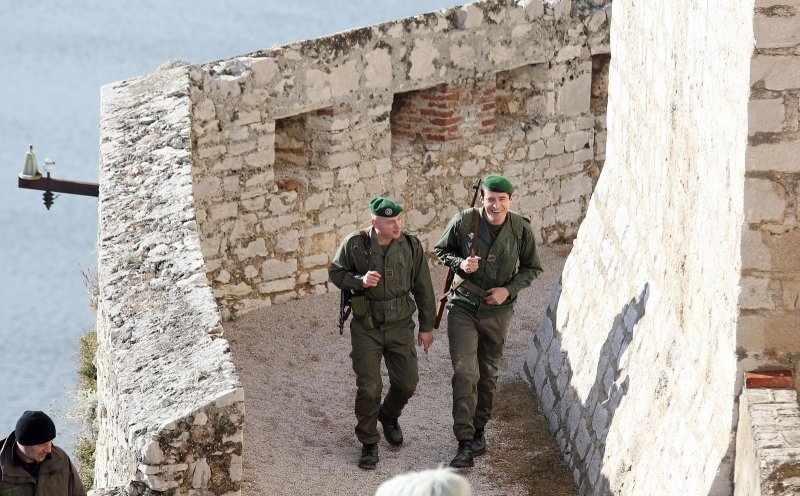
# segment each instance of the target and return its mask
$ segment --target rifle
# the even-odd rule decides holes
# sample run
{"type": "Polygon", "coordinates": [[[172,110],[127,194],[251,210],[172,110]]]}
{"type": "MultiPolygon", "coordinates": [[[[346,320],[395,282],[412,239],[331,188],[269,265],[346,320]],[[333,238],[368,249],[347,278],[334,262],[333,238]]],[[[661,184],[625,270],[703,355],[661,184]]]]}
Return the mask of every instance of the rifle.
{"type": "Polygon", "coordinates": [[[340,290],[339,329],[341,336],[343,333],[343,329],[344,325],[351,312],[352,308],[351,304],[352,290],[340,290]]]}
{"type": "MultiPolygon", "coordinates": [[[[443,291],[437,304],[434,325],[434,329],[438,329],[440,324],[447,299],[451,289],[455,274],[455,272],[450,266],[447,269],[443,291]]],[[[474,208],[475,203],[479,194],[482,182],[482,178],[479,177],[473,187],[475,191],[471,203],[471,208],[474,208]]],[[[478,240],[473,240],[473,255],[474,253],[474,247],[478,240]]]]}

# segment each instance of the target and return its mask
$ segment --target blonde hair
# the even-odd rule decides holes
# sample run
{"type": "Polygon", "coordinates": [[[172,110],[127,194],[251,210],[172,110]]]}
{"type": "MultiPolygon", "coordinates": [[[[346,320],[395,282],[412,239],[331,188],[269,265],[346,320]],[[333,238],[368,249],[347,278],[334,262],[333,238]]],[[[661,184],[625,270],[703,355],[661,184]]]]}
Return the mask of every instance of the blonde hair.
{"type": "Polygon", "coordinates": [[[396,476],[385,482],[377,489],[375,496],[472,496],[471,487],[467,479],[456,473],[451,468],[441,468],[407,473],[396,476]]]}

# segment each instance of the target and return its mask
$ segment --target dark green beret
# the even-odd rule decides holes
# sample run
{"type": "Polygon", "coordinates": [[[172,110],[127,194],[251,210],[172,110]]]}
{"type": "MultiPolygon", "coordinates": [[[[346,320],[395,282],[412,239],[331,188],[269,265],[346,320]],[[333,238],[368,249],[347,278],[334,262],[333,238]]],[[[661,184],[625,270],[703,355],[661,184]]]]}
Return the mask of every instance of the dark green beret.
{"type": "Polygon", "coordinates": [[[387,197],[377,196],[370,200],[370,209],[373,214],[377,216],[393,218],[400,214],[403,210],[402,206],[387,197]]]}
{"type": "Polygon", "coordinates": [[[505,177],[497,175],[489,175],[483,180],[482,187],[487,190],[495,192],[502,192],[512,194],[514,190],[513,186],[505,177]]]}

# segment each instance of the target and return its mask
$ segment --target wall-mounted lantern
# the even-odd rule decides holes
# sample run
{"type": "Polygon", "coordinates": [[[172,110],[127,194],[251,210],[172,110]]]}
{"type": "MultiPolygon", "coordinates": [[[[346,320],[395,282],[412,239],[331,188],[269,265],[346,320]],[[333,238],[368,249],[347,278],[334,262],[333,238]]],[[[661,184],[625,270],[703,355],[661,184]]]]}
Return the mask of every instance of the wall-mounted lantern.
{"type": "Polygon", "coordinates": [[[46,177],[41,177],[32,144],[28,150],[25,163],[23,170],[19,175],[18,184],[19,188],[31,189],[44,191],[43,197],[45,206],[49,210],[53,203],[55,198],[53,193],[62,193],[98,197],[99,195],[99,184],[75,181],[60,180],[51,178],[51,173],[56,163],[49,159],[45,159],[46,177]]]}

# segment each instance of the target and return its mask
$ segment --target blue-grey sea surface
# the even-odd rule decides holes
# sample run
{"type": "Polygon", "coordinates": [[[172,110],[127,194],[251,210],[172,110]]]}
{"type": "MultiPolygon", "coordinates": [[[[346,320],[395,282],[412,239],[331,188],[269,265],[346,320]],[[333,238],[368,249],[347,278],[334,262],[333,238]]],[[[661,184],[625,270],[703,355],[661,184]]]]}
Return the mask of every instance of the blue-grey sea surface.
{"type": "Polygon", "coordinates": [[[193,63],[209,62],[282,44],[453,6],[453,0],[355,0],[341,1],[319,0],[293,1],[251,0],[36,0],[5,2],[0,17],[0,57],[3,69],[0,79],[0,262],[0,440],[13,430],[17,418],[23,410],[49,410],[60,430],[56,443],[72,451],[78,426],[67,419],[75,407],[71,398],[77,381],[77,339],[94,327],[95,318],[81,272],[93,272],[96,266],[97,202],[95,198],[66,195],[58,196],[50,212],[43,207],[41,192],[17,189],[17,175],[23,167],[28,144],[33,144],[41,168],[46,157],[56,161],[53,177],[97,182],[99,107],[100,86],[152,72],[164,62],[178,58],[193,63]]]}

